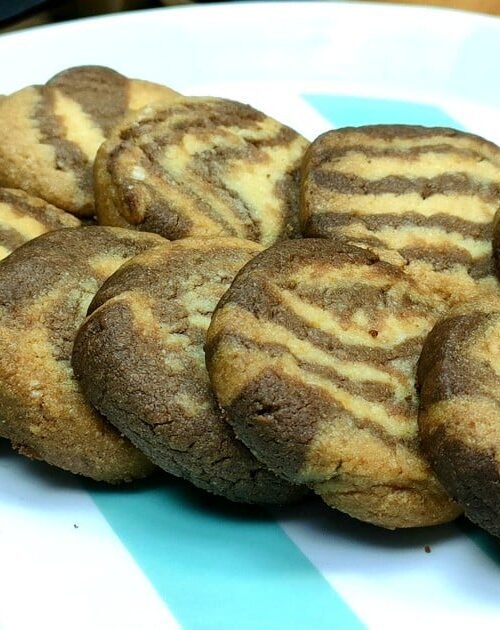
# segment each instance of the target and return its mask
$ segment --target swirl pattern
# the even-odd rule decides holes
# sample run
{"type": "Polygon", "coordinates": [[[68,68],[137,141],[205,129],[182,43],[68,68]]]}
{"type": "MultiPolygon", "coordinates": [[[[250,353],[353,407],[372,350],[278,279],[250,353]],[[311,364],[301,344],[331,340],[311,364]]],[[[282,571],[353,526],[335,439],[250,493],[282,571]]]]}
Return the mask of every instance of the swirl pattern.
{"type": "Polygon", "coordinates": [[[217,406],[206,371],[203,347],[212,312],[239,269],[262,249],[253,242],[232,238],[184,239],[138,256],[122,267],[108,280],[92,301],[91,314],[77,335],[73,355],[74,368],[89,399],[120,431],[162,468],[208,491],[236,501],[254,503],[283,503],[301,495],[301,491],[268,471],[234,435],[217,406]]]}
{"type": "Polygon", "coordinates": [[[298,216],[299,166],[308,142],[296,132],[247,105],[222,99],[193,97],[178,100],[165,107],[145,108],[119,128],[98,152],[95,171],[97,209],[100,223],[151,231],[173,240],[187,237],[230,236],[249,239],[268,246],[281,239],[299,235],[298,216]]]}
{"type": "Polygon", "coordinates": [[[78,219],[42,200],[15,189],[0,188],[0,259],[5,258],[15,249],[24,243],[46,232],[66,227],[77,227],[81,224],[78,219]]]}
{"type": "Polygon", "coordinates": [[[65,70],[51,79],[44,85],[31,86],[0,99],[0,131],[2,138],[0,145],[0,185],[24,190],[78,216],[93,216],[95,212],[92,173],[96,151],[114,127],[130,112],[158,100],[171,100],[178,95],[168,88],[145,81],[130,79],[108,68],[97,66],[83,66],[65,70]]]}
{"type": "Polygon", "coordinates": [[[0,436],[8,438],[21,453],[79,474],[113,483],[147,475],[152,469],[152,464],[96,412],[92,409],[84,397],[73,373],[70,362],[74,338],[95,293],[107,277],[129,258],[165,241],[156,235],[136,233],[116,228],[81,227],[60,230],[45,234],[21,246],[0,264],[0,436]]]}
{"type": "Polygon", "coordinates": [[[285,242],[265,251],[247,264],[218,305],[208,332],[206,351],[209,373],[218,399],[240,439],[273,470],[294,482],[308,484],[330,505],[363,520],[389,528],[428,525],[451,520],[460,510],[450,501],[419,450],[417,427],[418,402],[415,382],[417,361],[427,333],[448,306],[441,297],[429,294],[397,267],[364,250],[336,241],[307,239],[285,242]]]}
{"type": "Polygon", "coordinates": [[[419,416],[420,433],[423,447],[440,479],[449,492],[463,507],[469,518],[496,536],[500,536],[500,296],[492,294],[487,298],[458,306],[436,324],[426,340],[419,364],[418,375],[421,386],[421,406],[419,416]]]}
{"type": "Polygon", "coordinates": [[[324,134],[313,142],[304,161],[302,185],[301,220],[305,236],[343,238],[356,245],[372,250],[383,259],[402,267],[431,290],[441,292],[447,299],[471,297],[476,293],[496,288],[491,255],[492,221],[500,202],[500,150],[495,144],[476,136],[451,129],[398,125],[379,125],[342,129],[324,134]]]}

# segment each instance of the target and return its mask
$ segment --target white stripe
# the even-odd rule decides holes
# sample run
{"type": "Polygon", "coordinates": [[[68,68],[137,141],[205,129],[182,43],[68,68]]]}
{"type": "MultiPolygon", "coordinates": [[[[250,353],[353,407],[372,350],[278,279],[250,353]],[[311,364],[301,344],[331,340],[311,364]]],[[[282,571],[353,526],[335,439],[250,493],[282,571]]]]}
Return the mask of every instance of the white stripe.
{"type": "Polygon", "coordinates": [[[33,463],[11,453],[7,442],[0,440],[0,629],[25,630],[29,628],[49,628],[53,630],[110,630],[116,628],[123,630],[172,630],[178,628],[177,622],[121,543],[86,492],[82,490],[77,479],[43,464],[33,463]]]}
{"type": "Polygon", "coordinates": [[[320,503],[311,501],[299,506],[294,506],[275,513],[282,528],[337,592],[369,628],[417,630],[440,627],[498,629],[499,612],[498,597],[498,566],[453,525],[409,530],[389,531],[361,523],[328,508],[320,503]],[[425,545],[430,545],[431,553],[425,553],[425,545]]]}
{"type": "Polygon", "coordinates": [[[490,107],[476,103],[472,103],[455,99],[452,101],[442,101],[442,108],[454,119],[462,125],[464,129],[471,132],[484,137],[500,145],[500,129],[498,125],[499,112],[497,108],[490,107]]]}
{"type": "Polygon", "coordinates": [[[297,83],[283,85],[280,81],[276,86],[271,83],[245,81],[241,83],[225,83],[205,85],[198,85],[193,93],[205,94],[239,101],[250,104],[255,108],[274,118],[298,131],[310,140],[331,129],[333,125],[299,95],[308,91],[303,86],[297,83]]]}

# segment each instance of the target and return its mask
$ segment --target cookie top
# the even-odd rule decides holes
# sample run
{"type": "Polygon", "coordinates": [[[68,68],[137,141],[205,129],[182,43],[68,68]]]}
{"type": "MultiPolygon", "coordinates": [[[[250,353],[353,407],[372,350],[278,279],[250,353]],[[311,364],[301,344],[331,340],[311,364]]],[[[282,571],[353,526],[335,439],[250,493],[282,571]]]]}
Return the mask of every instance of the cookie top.
{"type": "Polygon", "coordinates": [[[103,224],[125,226],[155,232],[173,240],[187,237],[232,236],[249,239],[268,246],[279,239],[298,235],[298,181],[300,162],[308,142],[293,130],[247,105],[223,99],[191,97],[178,100],[165,106],[145,109],[128,119],[99,150],[95,167],[96,202],[99,221],[103,224]]]}
{"type": "Polygon", "coordinates": [[[281,503],[298,496],[299,490],[266,470],[236,438],[217,406],[206,371],[203,347],[212,312],[239,269],[263,248],[253,242],[232,238],[184,239],[138,256],[122,267],[107,281],[95,297],[90,308],[91,314],[77,335],[73,355],[73,367],[89,399],[110,421],[157,464],[172,474],[185,478],[199,487],[232,500],[253,503],[281,503]]]}
{"type": "Polygon", "coordinates": [[[500,280],[500,207],[495,216],[493,224],[493,254],[494,262],[496,269],[497,276],[500,280]]]}
{"type": "Polygon", "coordinates": [[[257,256],[244,267],[218,305],[209,328],[206,347],[207,364],[214,391],[238,437],[270,468],[293,482],[308,484],[330,505],[360,519],[389,528],[429,525],[453,519],[460,510],[450,501],[419,451],[417,429],[416,365],[425,336],[446,306],[442,299],[426,293],[397,267],[380,261],[374,254],[338,241],[307,239],[281,243],[257,256]]]}
{"type": "Polygon", "coordinates": [[[492,219],[500,203],[500,148],[480,137],[451,129],[401,125],[377,125],[355,128],[345,128],[323,134],[312,143],[304,161],[301,196],[301,221],[305,236],[342,237],[352,243],[372,250],[385,260],[402,267],[421,282],[425,282],[430,290],[438,290],[449,298],[471,296],[478,291],[496,289],[491,256],[492,219]]]}
{"type": "Polygon", "coordinates": [[[22,189],[78,216],[92,216],[94,212],[92,173],[93,162],[98,148],[118,123],[130,112],[158,100],[171,100],[177,94],[166,87],[143,81],[130,79],[108,68],[97,66],[83,66],[66,70],[49,80],[47,84],[27,87],[0,100],[0,129],[2,136],[0,147],[0,185],[22,189]]]}
{"type": "Polygon", "coordinates": [[[78,219],[39,198],[30,195],[20,190],[14,189],[0,188],[0,259],[4,258],[22,244],[46,232],[66,227],[77,227],[81,224],[78,219]]]}
{"type": "Polygon", "coordinates": [[[462,305],[454,309],[436,324],[426,340],[419,364],[418,375],[421,388],[421,403],[419,422],[422,445],[441,481],[448,491],[463,507],[469,518],[496,536],[500,536],[500,295],[492,295],[485,299],[462,305]]]}
{"type": "Polygon", "coordinates": [[[136,233],[118,228],[82,227],[63,229],[45,234],[21,246],[0,263],[0,436],[8,438],[20,452],[73,472],[100,480],[116,482],[146,475],[152,468],[151,463],[87,404],[73,373],[70,361],[74,337],[86,314],[88,306],[102,282],[129,258],[165,241],[156,235],[136,233]]]}

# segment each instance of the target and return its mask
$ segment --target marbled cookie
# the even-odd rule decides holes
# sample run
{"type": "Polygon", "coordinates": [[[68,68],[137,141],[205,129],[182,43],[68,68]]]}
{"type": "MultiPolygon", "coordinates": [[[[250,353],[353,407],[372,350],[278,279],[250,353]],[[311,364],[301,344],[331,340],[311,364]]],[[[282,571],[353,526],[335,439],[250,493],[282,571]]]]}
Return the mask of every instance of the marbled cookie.
{"type": "Polygon", "coordinates": [[[389,528],[430,525],[449,521],[459,514],[459,508],[449,499],[419,450],[417,423],[416,366],[425,335],[447,307],[442,299],[428,294],[398,268],[355,246],[324,239],[306,239],[281,243],[257,256],[243,268],[217,307],[208,332],[206,348],[207,364],[214,391],[238,437],[270,468],[292,482],[310,485],[328,504],[359,519],[389,528]]]}
{"type": "Polygon", "coordinates": [[[455,308],[437,324],[427,338],[419,364],[418,375],[421,386],[421,403],[419,422],[422,446],[440,480],[448,491],[462,506],[470,519],[496,536],[500,536],[500,295],[492,295],[487,299],[465,304],[455,308]]]}
{"type": "Polygon", "coordinates": [[[116,228],[82,227],[63,229],[45,234],[21,246],[0,263],[0,436],[8,438],[16,449],[26,455],[98,480],[116,482],[144,476],[152,470],[152,464],[87,404],[73,373],[70,361],[74,338],[80,324],[84,321],[88,306],[102,282],[130,257],[166,241],[155,235],[141,234],[116,228]]]}
{"type": "Polygon", "coordinates": [[[298,179],[300,163],[308,142],[293,130],[247,105],[222,99],[193,97],[180,100],[164,107],[146,108],[126,121],[99,150],[95,166],[96,203],[100,223],[156,232],[172,240],[188,237],[233,236],[249,239],[268,246],[280,239],[298,235],[298,179]]]}
{"type": "Polygon", "coordinates": [[[262,249],[253,242],[232,238],[187,239],[141,254],[122,267],[104,285],[93,300],[90,316],[78,333],[73,351],[73,367],[89,399],[110,421],[157,464],[172,474],[185,478],[201,488],[235,501],[265,503],[285,502],[299,495],[299,490],[266,470],[235,437],[219,411],[211,389],[205,365],[203,346],[211,315],[218,301],[240,268],[262,249]]]}
{"type": "Polygon", "coordinates": [[[46,232],[66,227],[77,227],[81,224],[78,219],[39,198],[31,196],[20,190],[14,189],[0,188],[0,259],[5,257],[22,244],[46,232]]]}
{"type": "Polygon", "coordinates": [[[491,251],[492,219],[500,203],[500,149],[494,144],[476,136],[450,129],[399,125],[378,125],[355,128],[344,128],[324,134],[313,142],[304,160],[301,207],[301,221],[305,235],[315,237],[341,237],[356,245],[369,248],[387,261],[403,267],[421,283],[425,282],[430,290],[439,290],[450,300],[497,287],[493,274],[491,251]]]}
{"type": "Polygon", "coordinates": [[[66,70],[49,80],[47,84],[27,87],[0,100],[0,185],[22,189],[78,216],[92,216],[94,212],[92,169],[97,149],[114,127],[130,112],[158,100],[171,100],[178,95],[166,87],[143,81],[130,79],[108,68],[97,66],[83,66],[66,70]]]}

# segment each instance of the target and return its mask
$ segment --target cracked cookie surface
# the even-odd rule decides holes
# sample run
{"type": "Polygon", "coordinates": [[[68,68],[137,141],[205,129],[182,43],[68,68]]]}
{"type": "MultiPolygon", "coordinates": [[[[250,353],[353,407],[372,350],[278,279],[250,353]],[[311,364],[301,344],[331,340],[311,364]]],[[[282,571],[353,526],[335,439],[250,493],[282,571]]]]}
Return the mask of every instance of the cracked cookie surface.
{"type": "Polygon", "coordinates": [[[0,145],[0,185],[24,190],[78,216],[92,216],[94,212],[94,199],[92,177],[93,162],[98,148],[110,134],[112,129],[132,111],[159,100],[171,100],[179,95],[169,88],[142,80],[130,79],[111,69],[99,66],[83,66],[68,69],[54,76],[44,85],[30,86],[0,99],[0,131],[3,139],[0,145]]]}
{"type": "Polygon", "coordinates": [[[174,242],[136,257],[124,266],[105,283],[92,302],[90,315],[77,334],[73,354],[73,367],[89,399],[110,421],[157,464],[168,472],[186,479],[205,490],[236,501],[255,503],[282,503],[299,496],[303,492],[265,469],[236,438],[217,406],[207,374],[203,347],[212,312],[239,269],[262,249],[257,243],[233,238],[199,239],[188,238],[174,242]]]}
{"type": "Polygon", "coordinates": [[[243,268],[217,307],[208,332],[206,348],[207,366],[216,395],[237,435],[267,466],[292,482],[310,485],[328,504],[355,517],[388,528],[422,526],[450,521],[460,513],[459,507],[450,500],[419,450],[417,427],[416,367],[423,341],[437,318],[449,308],[442,298],[425,292],[398,268],[357,247],[327,239],[283,242],[258,255],[243,268]]]}
{"type": "Polygon", "coordinates": [[[15,448],[24,454],[78,474],[113,483],[143,477],[153,469],[152,464],[96,412],[85,399],[71,368],[71,355],[74,338],[80,324],[84,321],[88,306],[102,282],[130,257],[165,242],[161,237],[149,234],[140,234],[117,228],[82,227],[63,229],[45,234],[21,246],[0,263],[0,436],[9,439],[15,448]]]}
{"type": "Polygon", "coordinates": [[[81,224],[78,219],[39,198],[31,196],[20,190],[14,189],[0,188],[0,260],[6,257],[15,249],[24,243],[46,232],[66,227],[77,227],[81,224]]]}
{"type": "Polygon", "coordinates": [[[193,97],[180,99],[165,107],[146,108],[126,121],[98,151],[94,173],[98,216],[100,224],[124,226],[158,233],[172,240],[188,237],[217,236],[232,236],[249,239],[268,246],[278,240],[299,235],[298,214],[299,168],[303,154],[309,143],[295,131],[247,105],[223,99],[193,97]]]}
{"type": "Polygon", "coordinates": [[[313,237],[342,238],[356,245],[372,250],[383,259],[403,268],[433,291],[440,291],[449,301],[455,294],[461,300],[484,290],[488,291],[495,287],[491,250],[493,216],[500,203],[500,147],[478,136],[451,129],[401,125],[375,125],[365,127],[340,129],[323,134],[312,143],[304,160],[301,195],[301,222],[305,236],[313,237]]]}
{"type": "Polygon", "coordinates": [[[473,521],[500,538],[500,295],[490,295],[488,299],[478,300],[455,308],[437,323],[427,338],[419,364],[418,375],[421,387],[421,399],[419,423],[422,446],[439,478],[449,492],[463,507],[466,515],[473,521]]]}

